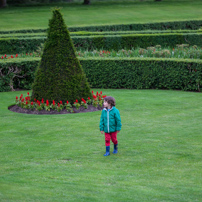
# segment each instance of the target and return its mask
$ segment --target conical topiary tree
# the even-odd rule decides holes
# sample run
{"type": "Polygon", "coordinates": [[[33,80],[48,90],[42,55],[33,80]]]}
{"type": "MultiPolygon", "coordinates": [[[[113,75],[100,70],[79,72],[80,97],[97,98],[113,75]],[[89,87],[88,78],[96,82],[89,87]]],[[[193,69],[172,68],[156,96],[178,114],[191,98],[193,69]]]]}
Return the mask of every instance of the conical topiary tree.
{"type": "Polygon", "coordinates": [[[33,85],[32,99],[42,100],[42,99],[51,101],[54,100],[57,102],[62,101],[64,102],[68,100],[69,102],[73,103],[77,98],[80,102],[81,98],[87,99],[87,97],[91,97],[90,88],[83,70],[81,66],[79,61],[76,56],[74,46],[69,34],[69,32],[65,24],[62,16],[59,9],[54,9],[52,18],[49,22],[48,36],[46,41],[44,45],[44,50],[42,55],[41,60],[35,74],[35,79],[33,85]]]}

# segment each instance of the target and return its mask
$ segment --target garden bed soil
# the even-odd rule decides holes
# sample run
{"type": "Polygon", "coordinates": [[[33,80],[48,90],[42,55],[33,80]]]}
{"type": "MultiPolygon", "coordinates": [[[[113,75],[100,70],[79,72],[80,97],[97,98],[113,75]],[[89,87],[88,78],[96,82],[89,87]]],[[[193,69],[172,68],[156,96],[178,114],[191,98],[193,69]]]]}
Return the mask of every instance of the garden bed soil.
{"type": "MultiPolygon", "coordinates": [[[[26,109],[20,107],[16,105],[13,105],[7,108],[10,109],[8,110],[19,113],[31,114],[42,115],[46,115],[63,114],[71,114],[71,112],[69,112],[65,109],[64,109],[59,112],[56,110],[49,109],[51,110],[49,111],[47,111],[44,109],[40,111],[36,110],[26,109]]],[[[74,112],[72,113],[81,113],[90,112],[99,111],[103,109],[103,107],[99,106],[97,108],[91,105],[88,105],[88,108],[86,109],[83,107],[82,106],[78,109],[77,110],[74,106],[73,109],[74,112]]]]}

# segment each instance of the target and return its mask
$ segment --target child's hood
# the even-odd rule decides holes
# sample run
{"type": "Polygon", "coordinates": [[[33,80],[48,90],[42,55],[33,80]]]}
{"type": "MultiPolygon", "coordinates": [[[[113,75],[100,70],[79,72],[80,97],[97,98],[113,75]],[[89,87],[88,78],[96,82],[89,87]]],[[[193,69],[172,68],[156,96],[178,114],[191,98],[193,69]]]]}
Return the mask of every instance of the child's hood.
{"type": "MultiPolygon", "coordinates": [[[[116,109],[114,105],[109,111],[111,111],[115,109],[116,109]]],[[[107,108],[102,109],[106,111],[107,111],[107,108]]]]}

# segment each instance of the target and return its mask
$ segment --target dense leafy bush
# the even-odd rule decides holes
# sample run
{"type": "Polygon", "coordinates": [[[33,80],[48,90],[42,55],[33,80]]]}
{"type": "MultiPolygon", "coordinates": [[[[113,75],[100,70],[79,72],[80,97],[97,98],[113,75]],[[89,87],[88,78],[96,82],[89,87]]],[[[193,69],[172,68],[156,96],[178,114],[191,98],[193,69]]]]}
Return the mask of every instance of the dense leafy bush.
{"type": "MultiPolygon", "coordinates": [[[[202,33],[202,29],[198,29],[200,30],[152,30],[134,31],[115,31],[97,32],[84,31],[72,32],[71,31],[70,36],[91,36],[108,35],[119,35],[142,34],[152,34],[175,33],[202,33]]],[[[38,37],[46,37],[46,33],[44,32],[40,32],[38,33],[14,33],[0,34],[0,38],[28,38],[33,37],[31,38],[38,37]]]]}
{"type": "Polygon", "coordinates": [[[10,53],[11,54],[26,52],[31,52],[36,51],[41,44],[45,42],[46,38],[47,37],[40,37],[36,38],[0,38],[0,54],[10,53]]]}
{"type": "Polygon", "coordinates": [[[0,63],[0,78],[1,76],[0,83],[0,92],[9,91],[15,89],[30,89],[34,79],[34,74],[36,70],[37,65],[38,67],[39,59],[37,58],[35,58],[27,60],[28,59],[12,59],[12,61],[8,60],[2,60],[0,63]]]}
{"type": "MultiPolygon", "coordinates": [[[[115,50],[119,50],[124,48],[129,49],[138,47],[145,48],[151,46],[160,45],[163,47],[174,47],[178,44],[186,44],[202,46],[202,33],[167,33],[163,34],[134,34],[124,35],[94,36],[76,36],[72,37],[73,42],[75,47],[79,50],[80,49],[87,50],[101,49],[110,50],[114,49],[115,50]]],[[[14,39],[6,39],[4,38],[0,39],[0,48],[1,46],[0,54],[9,53],[13,53],[30,52],[34,51],[45,41],[45,37],[40,37],[36,38],[14,39]]]]}
{"type": "Polygon", "coordinates": [[[121,59],[88,59],[82,59],[82,64],[90,83],[93,87],[102,88],[118,88],[141,89],[173,89],[188,90],[199,91],[202,86],[202,62],[199,60],[185,60],[169,59],[135,58],[127,59],[129,58],[121,59]]]}
{"type": "Polygon", "coordinates": [[[202,46],[202,34],[195,34],[197,33],[189,34],[170,33],[168,34],[141,34],[127,35],[105,36],[96,36],[76,37],[72,37],[74,42],[75,47],[77,47],[77,49],[94,50],[94,49],[117,50],[124,49],[122,48],[129,49],[138,47],[145,48],[151,46],[160,45],[163,47],[175,47],[177,43],[178,44],[186,44],[202,46]]]}
{"type": "Polygon", "coordinates": [[[54,9],[52,18],[49,22],[48,36],[44,46],[44,50],[38,67],[36,72],[35,79],[33,84],[32,99],[36,98],[36,99],[40,100],[43,98],[46,100],[54,100],[57,102],[61,101],[64,102],[68,99],[72,104],[77,98],[80,102],[82,98],[86,99],[89,97],[91,97],[90,88],[82,68],[79,61],[76,56],[74,46],[70,37],[70,36],[59,9],[54,9]]]}
{"type": "MultiPolygon", "coordinates": [[[[184,21],[164,22],[158,22],[148,23],[140,24],[142,23],[130,24],[111,25],[93,26],[71,27],[67,28],[70,32],[81,31],[91,31],[89,32],[96,31],[102,32],[105,31],[127,31],[134,30],[138,31],[147,30],[196,30],[202,27],[202,20],[193,20],[189,21],[184,21]]],[[[4,31],[0,31],[0,34],[7,33],[25,33],[30,32],[28,33],[39,32],[46,32],[46,29],[27,29],[23,30],[16,30],[4,31]]]]}
{"type": "MultiPolygon", "coordinates": [[[[90,58],[82,59],[80,58],[81,65],[82,65],[87,77],[89,82],[93,88],[117,88],[140,89],[178,89],[192,91],[200,91],[202,87],[202,60],[165,59],[145,58],[120,58],[110,59],[90,58]]],[[[24,78],[20,78],[20,86],[18,86],[18,81],[16,77],[14,80],[14,88],[21,88],[30,89],[33,81],[34,73],[38,63],[40,59],[37,59],[30,61],[23,59],[18,59],[18,62],[0,62],[0,66],[1,72],[3,72],[5,76],[3,80],[0,85],[0,91],[7,91],[10,89],[9,84],[10,78],[9,73],[7,76],[8,68],[11,66],[15,66],[19,67],[23,66],[23,71],[25,74],[24,78]]],[[[23,76],[23,73],[18,74],[23,76]]]]}

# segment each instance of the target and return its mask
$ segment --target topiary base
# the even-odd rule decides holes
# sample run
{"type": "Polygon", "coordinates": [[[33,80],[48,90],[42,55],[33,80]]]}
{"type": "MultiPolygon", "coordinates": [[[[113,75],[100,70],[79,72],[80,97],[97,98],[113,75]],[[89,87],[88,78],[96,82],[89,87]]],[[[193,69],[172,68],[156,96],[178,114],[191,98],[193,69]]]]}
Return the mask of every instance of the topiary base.
{"type": "Polygon", "coordinates": [[[91,105],[88,105],[88,109],[83,108],[85,107],[81,107],[78,109],[77,110],[74,106],[73,109],[74,112],[73,113],[69,112],[65,109],[64,109],[59,112],[56,110],[49,109],[51,110],[49,111],[44,110],[44,109],[40,111],[36,110],[26,109],[20,107],[16,105],[11,105],[13,106],[8,107],[9,110],[14,112],[21,113],[30,114],[43,115],[47,115],[64,114],[69,114],[80,113],[91,112],[98,111],[103,109],[103,107],[99,106],[97,108],[91,105]]]}

